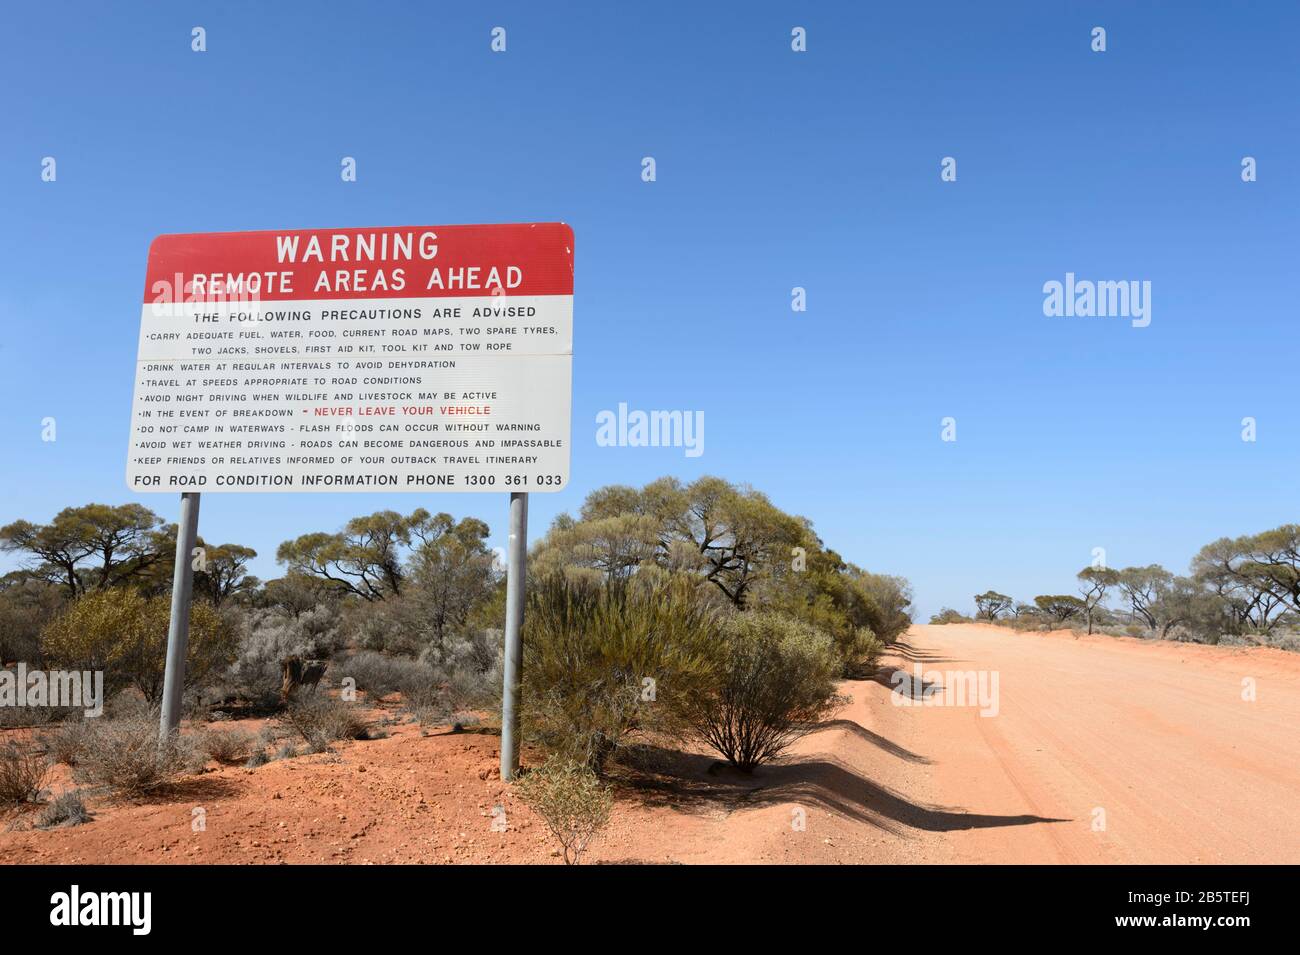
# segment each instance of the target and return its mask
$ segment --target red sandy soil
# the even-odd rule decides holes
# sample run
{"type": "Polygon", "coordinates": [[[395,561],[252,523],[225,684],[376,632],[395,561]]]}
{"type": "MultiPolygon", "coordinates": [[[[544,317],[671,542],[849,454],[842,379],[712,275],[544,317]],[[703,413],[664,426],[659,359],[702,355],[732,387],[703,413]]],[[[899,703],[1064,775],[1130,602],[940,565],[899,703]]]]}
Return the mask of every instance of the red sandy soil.
{"type": "MultiPolygon", "coordinates": [[[[615,776],[616,803],[610,827],[588,854],[591,861],[661,863],[807,863],[1066,862],[1099,863],[1300,862],[1300,837],[1288,818],[1300,801],[1300,656],[1279,651],[1154,643],[1103,636],[1025,633],[984,625],[915,626],[875,680],[847,681],[841,690],[852,698],[823,728],[800,741],[782,762],[743,777],[706,754],[646,748],[615,776]],[[910,669],[916,661],[929,670],[997,670],[1000,713],[982,718],[977,708],[897,706],[890,690],[890,667],[910,669]],[[1258,699],[1242,700],[1242,679],[1254,679],[1258,699]],[[1105,811],[1105,829],[1094,829],[1097,808],[1105,811]]],[[[211,765],[167,795],[141,802],[89,801],[95,818],[84,826],[46,831],[18,828],[0,831],[0,860],[12,863],[557,863],[550,835],[498,777],[498,738],[488,733],[429,731],[403,723],[385,739],[336,744],[336,752],[272,762],[255,770],[211,765]],[[494,806],[505,807],[506,832],[492,831],[494,806]],[[193,808],[205,809],[206,831],[192,832],[193,808]]],[[[51,778],[56,791],[70,785],[64,766],[51,778]]]]}

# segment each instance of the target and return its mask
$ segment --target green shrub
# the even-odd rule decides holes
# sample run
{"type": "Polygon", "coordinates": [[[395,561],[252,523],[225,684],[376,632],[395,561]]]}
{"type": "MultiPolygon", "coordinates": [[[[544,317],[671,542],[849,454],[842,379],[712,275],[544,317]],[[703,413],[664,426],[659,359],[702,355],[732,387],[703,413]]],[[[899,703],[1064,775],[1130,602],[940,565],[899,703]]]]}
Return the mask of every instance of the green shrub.
{"type": "Polygon", "coordinates": [[[856,613],[879,639],[887,645],[893,643],[908,630],[912,623],[911,612],[912,597],[910,584],[905,578],[861,571],[852,580],[852,589],[858,600],[856,613]]]}
{"type": "Polygon", "coordinates": [[[522,716],[532,735],[551,750],[601,773],[607,758],[636,731],[675,733],[682,729],[675,702],[699,692],[708,673],[707,645],[715,625],[694,597],[694,588],[674,585],[647,592],[620,586],[596,588],[553,578],[536,587],[527,608],[524,641],[522,716]]]}
{"type": "MultiPolygon", "coordinates": [[[[68,669],[105,671],[105,694],[111,696],[125,686],[134,686],[151,706],[158,703],[162,694],[170,612],[170,597],[146,598],[128,588],[116,588],[80,596],[46,627],[41,638],[42,654],[51,666],[68,669]]],[[[210,604],[195,600],[191,608],[188,651],[185,669],[185,686],[199,686],[234,660],[238,637],[235,627],[210,604]]]]}
{"type": "Polygon", "coordinates": [[[741,770],[749,774],[757,766],[772,759],[831,712],[841,700],[836,695],[835,681],[841,662],[830,637],[800,621],[772,613],[756,612],[738,615],[727,622],[715,646],[713,677],[707,690],[686,700],[686,713],[700,737],[741,770]]]}
{"type": "Polygon", "coordinates": [[[835,639],[836,650],[841,662],[842,675],[849,678],[862,678],[870,676],[875,671],[880,657],[886,649],[885,644],[867,627],[859,627],[847,639],[841,636],[835,639]]]}
{"type": "Polygon", "coordinates": [[[89,722],[84,751],[73,774],[79,781],[104,786],[123,796],[138,796],[166,787],[190,767],[194,751],[191,741],[176,734],[164,741],[160,741],[157,713],[146,714],[113,720],[101,718],[89,722]]]}
{"type": "Polygon", "coordinates": [[[541,819],[560,844],[565,864],[579,864],[581,857],[591,842],[608,823],[613,801],[611,793],[586,765],[553,755],[540,767],[526,773],[515,785],[515,789],[524,801],[541,819]]]}

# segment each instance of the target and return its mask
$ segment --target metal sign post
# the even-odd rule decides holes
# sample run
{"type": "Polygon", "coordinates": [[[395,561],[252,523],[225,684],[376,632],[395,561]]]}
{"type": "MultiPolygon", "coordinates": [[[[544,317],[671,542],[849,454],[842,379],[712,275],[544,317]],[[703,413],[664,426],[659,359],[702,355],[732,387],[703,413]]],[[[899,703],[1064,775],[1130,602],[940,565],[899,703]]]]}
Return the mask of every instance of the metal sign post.
{"type": "Polygon", "coordinates": [[[180,721],[190,623],[190,614],[193,586],[193,568],[192,553],[196,543],[200,501],[200,493],[182,493],[175,554],[175,560],[160,728],[160,737],[166,740],[178,731],[180,721]]]}
{"type": "Polygon", "coordinates": [[[504,642],[504,666],[500,766],[501,780],[513,780],[519,768],[519,740],[520,716],[518,707],[521,688],[522,641],[526,580],[527,526],[528,492],[514,492],[510,494],[509,531],[507,546],[507,594],[504,642]]]}

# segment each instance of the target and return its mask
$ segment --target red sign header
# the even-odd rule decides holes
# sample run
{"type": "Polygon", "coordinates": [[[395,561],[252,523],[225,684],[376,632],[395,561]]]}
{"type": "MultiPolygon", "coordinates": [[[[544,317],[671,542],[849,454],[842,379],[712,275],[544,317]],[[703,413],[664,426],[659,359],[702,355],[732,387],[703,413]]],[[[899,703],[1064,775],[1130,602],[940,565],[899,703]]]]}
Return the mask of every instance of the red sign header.
{"type": "Polygon", "coordinates": [[[573,230],[564,223],[415,226],[160,235],[150,246],[143,303],[253,301],[561,295],[573,295],[573,230]]]}

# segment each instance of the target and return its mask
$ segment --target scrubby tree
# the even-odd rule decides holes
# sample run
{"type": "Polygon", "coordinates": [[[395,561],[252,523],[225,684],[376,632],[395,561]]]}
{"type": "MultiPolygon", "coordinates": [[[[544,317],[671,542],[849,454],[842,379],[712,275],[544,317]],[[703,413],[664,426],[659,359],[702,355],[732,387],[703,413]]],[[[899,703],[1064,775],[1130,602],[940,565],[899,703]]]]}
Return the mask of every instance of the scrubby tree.
{"type": "Polygon", "coordinates": [[[1094,620],[1109,590],[1117,584],[1120,578],[1119,572],[1110,568],[1090,566],[1080,571],[1077,576],[1080,583],[1079,590],[1083,600],[1083,611],[1087,624],[1087,631],[1090,635],[1093,631],[1094,620]]]}
{"type": "Polygon", "coordinates": [[[1162,639],[1186,636],[1213,644],[1219,643],[1223,634],[1239,634],[1240,628],[1236,612],[1230,603],[1199,579],[1177,576],[1160,593],[1151,610],[1158,627],[1158,636],[1162,639]]]}
{"type": "Polygon", "coordinates": [[[1291,611],[1300,613],[1300,524],[1289,524],[1254,536],[1249,554],[1240,569],[1243,574],[1252,579],[1288,605],[1291,611]]]}
{"type": "Polygon", "coordinates": [[[809,532],[801,545],[801,567],[772,575],[755,588],[750,604],[752,609],[771,611],[800,619],[831,636],[842,661],[842,675],[853,678],[869,675],[885,645],[894,642],[911,624],[911,594],[907,582],[899,578],[870,574],[843,560],[835,551],[825,548],[822,541],[809,532]]]}
{"type": "Polygon", "coordinates": [[[1011,609],[1015,603],[1013,598],[992,590],[989,590],[974,597],[977,610],[976,619],[997,620],[1000,614],[1011,609]]]}
{"type": "Polygon", "coordinates": [[[652,517],[631,512],[579,521],[564,516],[556,521],[535,550],[535,565],[539,574],[588,572],[593,580],[600,579],[610,583],[624,582],[642,567],[654,561],[661,548],[660,527],[652,517]]]}
{"type": "Polygon", "coordinates": [[[858,568],[824,545],[805,518],[783,512],[759,491],[707,475],[687,485],[669,476],[638,488],[622,485],[603,486],[587,495],[577,518],[562,513],[530,556],[530,565],[543,574],[562,573],[571,579],[614,584],[661,572],[695,578],[719,594],[735,609],[768,609],[797,616],[829,632],[841,647],[848,668],[873,641],[862,641],[866,630],[876,642],[891,643],[911,625],[911,587],[902,578],[873,574],[858,568]]]}
{"type": "Polygon", "coordinates": [[[1034,598],[1035,605],[1044,613],[1059,623],[1063,623],[1085,611],[1084,601],[1077,597],[1070,595],[1039,595],[1034,598]]]}
{"type": "Polygon", "coordinates": [[[486,545],[489,529],[487,523],[468,517],[455,524],[449,515],[439,514],[430,523],[412,562],[411,585],[406,593],[412,598],[433,642],[441,645],[451,633],[465,627],[474,608],[490,599],[498,581],[501,577],[494,554],[486,545]]]}
{"type": "Polygon", "coordinates": [[[27,554],[27,570],[32,575],[64,586],[69,596],[78,596],[90,590],[102,590],[136,579],[159,561],[166,549],[164,522],[157,514],[140,504],[131,503],[117,506],[96,504],[64,508],[47,525],[20,520],[0,528],[0,550],[27,554]]]}
{"type": "Polygon", "coordinates": [[[1133,617],[1142,621],[1150,631],[1158,631],[1160,623],[1158,613],[1162,597],[1168,593],[1173,581],[1173,575],[1158,564],[1153,564],[1143,567],[1128,567],[1120,570],[1116,585],[1127,602],[1133,617]]]}
{"type": "Polygon", "coordinates": [[[376,601],[400,593],[406,578],[405,562],[411,548],[439,535],[451,518],[443,513],[432,518],[425,509],[418,509],[408,516],[389,510],[351,519],[338,533],[312,532],[281,544],[277,550],[277,561],[287,567],[289,573],[318,577],[339,590],[367,601],[376,601]]]}
{"type": "Polygon", "coordinates": [[[203,569],[195,571],[193,586],[195,592],[219,608],[227,599],[249,592],[261,582],[247,571],[249,562],[257,557],[257,552],[251,548],[236,544],[223,544],[209,548],[200,541],[204,554],[203,569]]]}
{"type": "Polygon", "coordinates": [[[41,630],[51,618],[61,611],[67,600],[64,588],[41,579],[31,577],[23,571],[15,571],[0,577],[0,667],[20,660],[34,665],[40,662],[39,637],[41,630]]]}
{"type": "Polygon", "coordinates": [[[1285,598],[1269,577],[1260,572],[1260,564],[1270,561],[1267,548],[1258,535],[1219,539],[1203,547],[1192,561],[1192,576],[1202,586],[1216,595],[1224,604],[1230,616],[1228,630],[1236,635],[1252,633],[1266,634],[1272,631],[1285,608],[1285,598]]]}
{"type": "Polygon", "coordinates": [[[1038,608],[1033,605],[1017,602],[1008,610],[1009,617],[1014,620],[1032,617],[1038,613],[1038,608]]]}
{"type": "Polygon", "coordinates": [[[326,601],[335,602],[343,592],[322,578],[291,572],[282,577],[267,581],[252,599],[256,606],[276,608],[293,618],[312,610],[326,601]]]}

